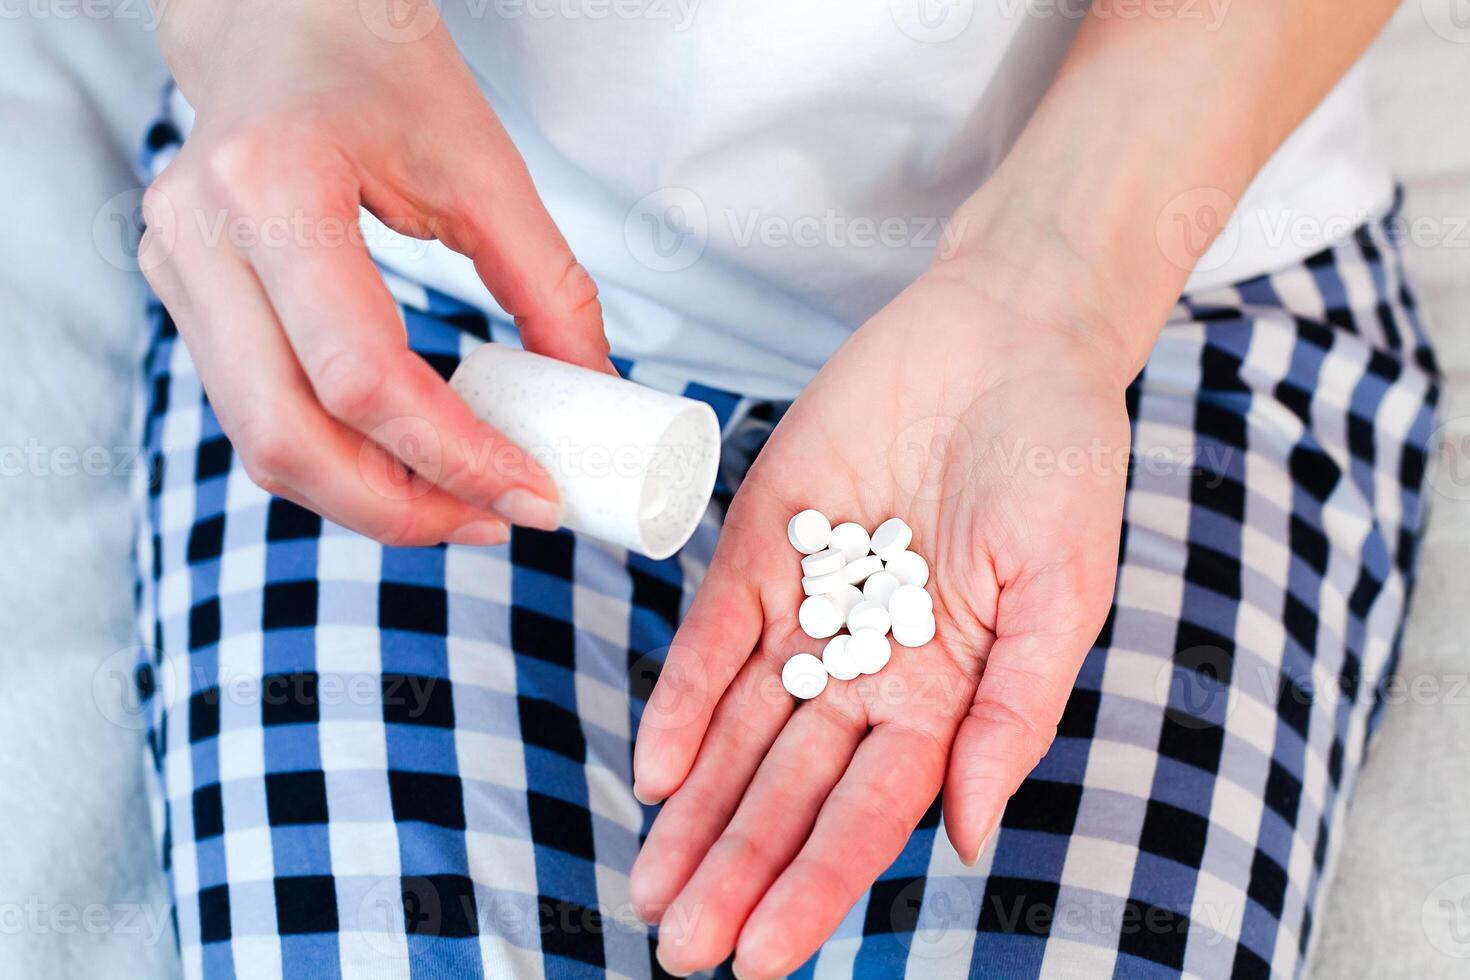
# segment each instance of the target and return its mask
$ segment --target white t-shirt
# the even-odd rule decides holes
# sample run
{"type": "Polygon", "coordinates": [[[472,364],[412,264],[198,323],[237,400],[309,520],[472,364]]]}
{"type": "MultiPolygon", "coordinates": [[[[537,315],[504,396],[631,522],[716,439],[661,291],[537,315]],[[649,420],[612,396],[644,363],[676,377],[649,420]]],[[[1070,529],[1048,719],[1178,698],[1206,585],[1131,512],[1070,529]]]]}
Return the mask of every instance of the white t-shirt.
{"type": "MultiPolygon", "coordinates": [[[[442,15],[528,166],[547,208],[600,288],[613,351],[705,383],[760,397],[792,397],[853,329],[924,271],[953,211],[997,167],[1048,85],[1088,5],[1070,0],[446,0],[442,15]]],[[[1227,283],[1291,263],[1343,237],[1390,198],[1392,183],[1371,148],[1356,74],[1345,79],[1262,171],[1190,283],[1192,290],[1227,283]]],[[[498,313],[469,262],[438,245],[398,239],[379,226],[370,230],[379,261],[451,295],[498,313]]],[[[1197,15],[1209,19],[1218,5],[1201,0],[1197,15]]]]}

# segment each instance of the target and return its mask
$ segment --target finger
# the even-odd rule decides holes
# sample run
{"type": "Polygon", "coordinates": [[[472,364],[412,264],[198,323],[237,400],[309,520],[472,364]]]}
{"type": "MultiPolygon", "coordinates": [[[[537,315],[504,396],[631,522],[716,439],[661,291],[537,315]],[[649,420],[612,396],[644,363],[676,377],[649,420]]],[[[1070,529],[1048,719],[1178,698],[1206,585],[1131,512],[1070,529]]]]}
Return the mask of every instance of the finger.
{"type": "Polygon", "coordinates": [[[717,551],[707,575],[671,645],[658,682],[641,718],[634,750],[634,793],[648,804],[667,798],[683,783],[693,764],[717,704],[754,649],[763,627],[763,609],[753,580],[717,551]]]}
{"type": "Polygon", "coordinates": [[[974,865],[999,820],[1008,800],[1048,750],[1082,663],[1106,616],[1116,565],[1101,542],[1089,552],[1093,560],[1056,562],[1044,573],[1003,588],[997,608],[997,637],[991,648],[972,704],[957,731],[944,786],[944,815],[948,836],[963,862],[974,865]]]}
{"type": "Polygon", "coordinates": [[[1059,651],[1055,638],[1030,634],[996,638],[972,705],[957,731],[944,788],[944,818],[949,839],[964,863],[974,865],[1000,818],[1007,801],[1048,751],[1085,651],[1059,651]]]}
{"type": "Polygon", "coordinates": [[[630,890],[635,908],[647,922],[656,922],[683,888],[731,818],[761,762],[791,716],[794,701],[780,684],[779,667],[763,656],[752,656],[720,701],[691,772],[663,806],[631,872],[630,890]]]}
{"type": "Polygon", "coordinates": [[[597,287],[573,253],[544,206],[521,157],[495,116],[486,111],[467,124],[463,141],[453,141],[452,152],[432,154],[417,177],[414,198],[422,202],[439,240],[472,260],[481,279],[505,311],[514,317],[526,349],[588,368],[612,373],[597,287]]]}
{"type": "Polygon", "coordinates": [[[809,838],[749,916],[736,944],[736,973],[748,980],[787,975],[808,959],[837,928],[852,906],[899,854],[940,788],[948,743],[937,734],[885,723],[864,738],[845,773],[822,807],[809,838]]]}
{"type": "Polygon", "coordinates": [[[320,404],[331,416],[374,439],[425,478],[482,511],[491,510],[513,522],[545,529],[556,528],[561,518],[555,486],[543,469],[499,432],[479,419],[424,360],[409,349],[396,304],[361,240],[345,229],[357,227],[357,185],[341,174],[319,174],[277,160],[249,173],[234,173],[239,185],[228,190],[236,212],[256,216],[262,231],[239,245],[253,268],[320,404]],[[290,233],[264,234],[272,218],[285,222],[290,233]],[[408,425],[423,435],[411,440],[392,438],[408,425]],[[288,222],[296,214],[308,215],[307,221],[288,222]]]}
{"type": "Polygon", "coordinates": [[[860,705],[840,698],[829,698],[825,695],[798,707],[763,760],[735,815],[661,919],[657,960],[670,972],[683,975],[717,966],[733,951],[741,928],[761,897],[803,846],[826,798],[842,776],[868,727],[860,705]]]}
{"type": "Polygon", "coordinates": [[[185,241],[176,248],[166,275],[159,277],[160,295],[178,324],[215,412],[251,477],[269,491],[306,506],[340,525],[393,545],[433,544],[449,539],[468,544],[496,544],[509,535],[505,522],[437,489],[403,481],[375,484],[371,478],[374,466],[387,470],[388,455],[324,413],[317,405],[254,275],[236,256],[201,250],[200,243],[185,241]]]}

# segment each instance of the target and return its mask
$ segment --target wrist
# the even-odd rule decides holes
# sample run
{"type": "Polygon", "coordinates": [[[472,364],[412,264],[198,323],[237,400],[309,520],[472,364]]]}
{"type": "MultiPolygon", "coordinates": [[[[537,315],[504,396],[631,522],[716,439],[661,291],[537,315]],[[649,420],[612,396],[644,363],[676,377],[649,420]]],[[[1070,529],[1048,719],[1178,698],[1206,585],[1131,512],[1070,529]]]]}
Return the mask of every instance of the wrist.
{"type": "Polygon", "coordinates": [[[224,42],[229,38],[232,20],[240,9],[251,5],[255,0],[241,0],[237,3],[219,3],[212,0],[151,0],[157,24],[156,36],[159,50],[175,81],[187,99],[197,108],[201,99],[209,64],[225,57],[224,42]]]}
{"type": "Polygon", "coordinates": [[[1106,375],[1121,388],[1140,371],[1189,273],[1176,268],[1158,269],[1146,246],[1153,241],[1138,242],[1124,221],[1114,223],[1096,210],[1070,206],[1064,194],[1052,194],[1031,180],[1016,189],[993,179],[955,212],[952,233],[936,255],[931,274],[961,282],[984,293],[988,304],[1008,311],[1008,321],[1029,332],[1046,331],[1079,344],[1104,367],[1106,375]]]}

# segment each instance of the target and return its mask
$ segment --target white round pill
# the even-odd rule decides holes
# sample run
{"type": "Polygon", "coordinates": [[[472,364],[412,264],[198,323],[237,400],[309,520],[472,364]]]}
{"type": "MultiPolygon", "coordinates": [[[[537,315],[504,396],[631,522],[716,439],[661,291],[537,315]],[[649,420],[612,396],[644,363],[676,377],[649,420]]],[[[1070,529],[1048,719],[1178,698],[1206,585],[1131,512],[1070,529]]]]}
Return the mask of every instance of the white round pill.
{"type": "Polygon", "coordinates": [[[832,530],[829,547],[840,549],[847,561],[852,562],[869,554],[870,538],[868,532],[862,525],[852,522],[845,522],[836,526],[832,530]]]}
{"type": "Polygon", "coordinates": [[[827,518],[817,510],[808,509],[800,512],[791,518],[788,524],[788,538],[792,546],[798,551],[806,555],[814,554],[827,548],[831,533],[831,527],[827,518]]]}
{"type": "Polygon", "coordinates": [[[897,578],[901,584],[923,587],[928,581],[930,572],[928,564],[924,558],[915,552],[906,550],[885,561],[885,570],[897,578]]]}
{"type": "Polygon", "coordinates": [[[790,658],[783,666],[781,676],[783,687],[792,695],[803,700],[817,697],[825,688],[828,678],[827,669],[820,659],[810,653],[800,653],[790,658]]]}
{"type": "Polygon", "coordinates": [[[833,593],[842,589],[849,584],[847,580],[845,566],[844,568],[834,572],[818,576],[804,576],[801,581],[804,593],[808,596],[833,593]]]}
{"type": "Polygon", "coordinates": [[[904,623],[896,621],[892,624],[892,634],[894,641],[905,647],[919,647],[931,641],[935,635],[936,627],[935,617],[931,614],[922,623],[916,624],[904,623]]]}
{"type": "Polygon", "coordinates": [[[822,660],[830,676],[838,680],[851,680],[861,673],[851,646],[852,637],[846,634],[840,634],[831,638],[824,648],[822,660]]]}
{"type": "Polygon", "coordinates": [[[798,619],[802,630],[810,637],[820,639],[832,636],[842,628],[844,621],[843,615],[837,604],[827,595],[820,594],[807,597],[799,606],[798,619]]]}
{"type": "Polygon", "coordinates": [[[827,594],[838,606],[845,620],[854,606],[863,601],[865,597],[864,592],[854,585],[844,583],[833,591],[827,594]]]}
{"type": "Polygon", "coordinates": [[[856,605],[849,613],[846,620],[847,628],[854,634],[864,629],[871,629],[881,633],[887,633],[891,624],[890,615],[885,607],[875,602],[864,600],[856,605]]]}
{"type": "Polygon", "coordinates": [[[892,622],[913,625],[923,624],[925,618],[932,615],[932,598],[922,587],[911,585],[901,585],[889,598],[888,609],[892,622]]]}
{"type": "Polygon", "coordinates": [[[860,586],[866,581],[868,577],[882,570],[882,561],[876,556],[869,555],[848,563],[844,568],[842,573],[847,583],[860,586]]]}
{"type": "Polygon", "coordinates": [[[849,650],[863,674],[872,674],[878,672],[887,664],[891,656],[891,645],[887,637],[883,634],[871,629],[864,629],[852,634],[849,644],[849,650]]]}
{"type": "Polygon", "coordinates": [[[884,522],[876,528],[871,537],[871,549],[875,555],[886,560],[907,549],[912,540],[912,530],[902,519],[895,517],[884,522]]]}
{"type": "Polygon", "coordinates": [[[886,571],[880,571],[870,576],[866,581],[862,590],[863,597],[868,600],[886,606],[893,592],[902,584],[897,577],[886,571]]]}
{"type": "Polygon", "coordinates": [[[813,554],[805,556],[801,561],[804,576],[818,576],[841,570],[848,562],[840,548],[830,547],[813,554]]]}

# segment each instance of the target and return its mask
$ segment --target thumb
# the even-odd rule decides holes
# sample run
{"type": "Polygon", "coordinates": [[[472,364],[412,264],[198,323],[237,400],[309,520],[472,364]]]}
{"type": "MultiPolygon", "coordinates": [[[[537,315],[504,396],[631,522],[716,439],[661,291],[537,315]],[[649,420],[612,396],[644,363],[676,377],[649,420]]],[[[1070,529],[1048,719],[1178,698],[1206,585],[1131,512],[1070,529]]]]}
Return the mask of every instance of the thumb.
{"type": "Polygon", "coordinates": [[[1081,587],[1075,572],[1056,570],[1011,586],[1001,593],[997,614],[998,635],[990,650],[971,707],[959,726],[951,752],[943,793],[943,810],[947,834],[964,863],[973,865],[1000,821],[1006,803],[1049,750],[1081,664],[1103,624],[1111,587],[1081,587]]]}

